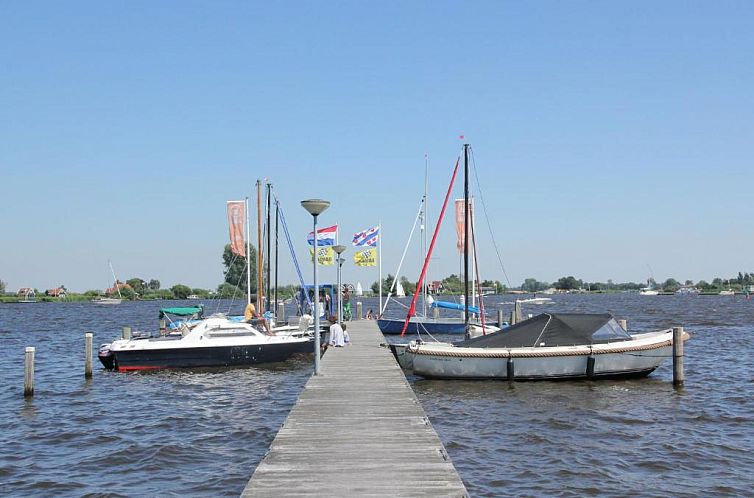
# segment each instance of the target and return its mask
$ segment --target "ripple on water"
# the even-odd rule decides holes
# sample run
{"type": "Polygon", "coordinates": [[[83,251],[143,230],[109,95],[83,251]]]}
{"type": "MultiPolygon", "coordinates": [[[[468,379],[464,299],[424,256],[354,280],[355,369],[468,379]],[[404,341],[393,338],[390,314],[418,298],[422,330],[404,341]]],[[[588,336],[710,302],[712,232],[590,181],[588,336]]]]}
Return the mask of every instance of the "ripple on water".
{"type": "MultiPolygon", "coordinates": [[[[610,312],[628,320],[630,331],[646,331],[684,324],[693,334],[686,346],[686,387],[673,390],[669,360],[647,379],[631,381],[509,383],[427,381],[409,375],[408,379],[472,496],[748,496],[754,488],[754,440],[750,429],[754,424],[754,400],[750,395],[754,369],[754,301],[711,297],[659,298],[619,295],[555,296],[553,306],[525,308],[525,312],[555,311],[610,312]]],[[[96,370],[92,382],[83,380],[81,355],[84,331],[94,330],[96,345],[116,337],[122,324],[146,331],[154,326],[158,303],[137,302],[107,310],[84,304],[48,304],[23,308],[0,305],[0,330],[4,343],[0,361],[0,496],[238,496],[271,442],[311,372],[308,360],[267,367],[123,374],[96,370]],[[37,346],[37,394],[31,401],[22,398],[24,346],[37,346]]]]}

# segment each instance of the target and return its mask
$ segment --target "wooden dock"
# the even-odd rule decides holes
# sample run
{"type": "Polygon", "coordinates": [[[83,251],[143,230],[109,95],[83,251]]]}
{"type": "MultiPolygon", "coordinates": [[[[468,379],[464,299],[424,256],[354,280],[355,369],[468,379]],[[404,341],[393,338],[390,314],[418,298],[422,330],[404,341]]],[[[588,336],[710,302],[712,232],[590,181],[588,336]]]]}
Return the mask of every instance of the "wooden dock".
{"type": "Polygon", "coordinates": [[[242,498],[257,497],[353,497],[360,496],[463,497],[468,495],[464,485],[399,366],[388,349],[380,346],[384,339],[374,320],[360,320],[347,323],[352,344],[342,348],[330,348],[322,358],[320,375],[311,377],[274,441],[242,493],[242,498]]]}

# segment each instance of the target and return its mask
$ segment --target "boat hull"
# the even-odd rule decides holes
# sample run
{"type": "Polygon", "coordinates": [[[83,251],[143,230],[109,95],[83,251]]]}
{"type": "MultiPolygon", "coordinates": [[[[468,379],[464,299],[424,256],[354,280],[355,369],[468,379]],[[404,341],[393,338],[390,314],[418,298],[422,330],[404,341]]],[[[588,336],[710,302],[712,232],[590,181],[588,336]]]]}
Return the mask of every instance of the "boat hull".
{"type": "MultiPolygon", "coordinates": [[[[408,334],[426,333],[433,334],[455,334],[462,335],[466,333],[464,319],[442,318],[438,319],[419,317],[412,317],[406,332],[408,334]]],[[[378,325],[381,332],[386,335],[400,335],[403,329],[405,320],[401,319],[377,319],[378,325]]],[[[498,330],[489,324],[488,324],[489,330],[498,330]]],[[[479,328],[479,323],[474,325],[479,328]]]]}
{"type": "MultiPolygon", "coordinates": [[[[263,363],[283,362],[295,354],[313,353],[313,341],[292,341],[288,343],[281,343],[266,345],[242,345],[134,350],[112,351],[114,359],[111,367],[118,371],[151,370],[173,368],[226,367],[252,365],[263,363]]],[[[107,365],[103,360],[103,364],[107,369],[107,365]]]]}
{"type": "Polygon", "coordinates": [[[409,347],[404,354],[411,355],[411,359],[403,359],[402,364],[410,363],[414,374],[427,378],[452,379],[486,379],[536,380],[621,378],[646,376],[656,369],[664,359],[672,355],[672,347],[669,334],[660,334],[654,343],[643,341],[635,345],[631,340],[622,346],[614,346],[601,349],[595,347],[591,350],[587,347],[559,348],[519,348],[505,349],[455,348],[450,345],[409,347]],[[512,379],[509,376],[509,359],[512,363],[512,379]]]}

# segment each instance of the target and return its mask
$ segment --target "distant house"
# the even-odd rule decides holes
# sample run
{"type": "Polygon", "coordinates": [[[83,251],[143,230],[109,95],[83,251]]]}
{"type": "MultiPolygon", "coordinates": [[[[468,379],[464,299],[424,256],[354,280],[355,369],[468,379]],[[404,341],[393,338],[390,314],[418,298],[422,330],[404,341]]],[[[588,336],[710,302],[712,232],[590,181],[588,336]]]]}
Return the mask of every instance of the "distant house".
{"type": "Polygon", "coordinates": [[[65,298],[67,292],[64,286],[46,290],[45,295],[52,297],[54,297],[65,298]]]}
{"type": "Polygon", "coordinates": [[[35,296],[35,292],[34,292],[33,288],[22,288],[18,290],[17,296],[20,297],[31,298],[35,296]]]}
{"type": "Polygon", "coordinates": [[[443,286],[442,281],[431,281],[427,286],[427,288],[428,292],[433,293],[438,293],[442,291],[444,287],[443,286]]]}

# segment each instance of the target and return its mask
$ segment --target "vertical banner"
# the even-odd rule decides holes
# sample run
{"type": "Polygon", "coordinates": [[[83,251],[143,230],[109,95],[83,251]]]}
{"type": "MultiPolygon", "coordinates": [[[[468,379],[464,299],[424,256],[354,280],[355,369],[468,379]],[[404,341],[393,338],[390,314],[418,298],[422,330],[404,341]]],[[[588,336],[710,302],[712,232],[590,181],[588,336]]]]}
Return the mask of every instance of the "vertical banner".
{"type": "MultiPolygon", "coordinates": [[[[457,238],[457,246],[458,252],[462,254],[464,251],[465,244],[464,215],[464,203],[463,199],[457,199],[455,202],[455,214],[457,238]]],[[[474,219],[473,214],[473,206],[472,199],[469,199],[469,215],[470,225],[474,219]]],[[[471,230],[471,224],[468,229],[471,230]]]]}
{"type": "Polygon", "coordinates": [[[231,250],[234,254],[245,257],[246,253],[245,247],[246,243],[244,222],[245,220],[245,201],[227,201],[227,216],[229,225],[229,229],[231,250]]]}
{"type": "MultiPolygon", "coordinates": [[[[335,261],[335,252],[331,246],[326,246],[322,247],[318,246],[317,249],[317,260],[319,265],[326,266],[330,266],[334,265],[335,261]]],[[[309,251],[313,262],[313,257],[314,249],[310,248],[309,251]]]]}

